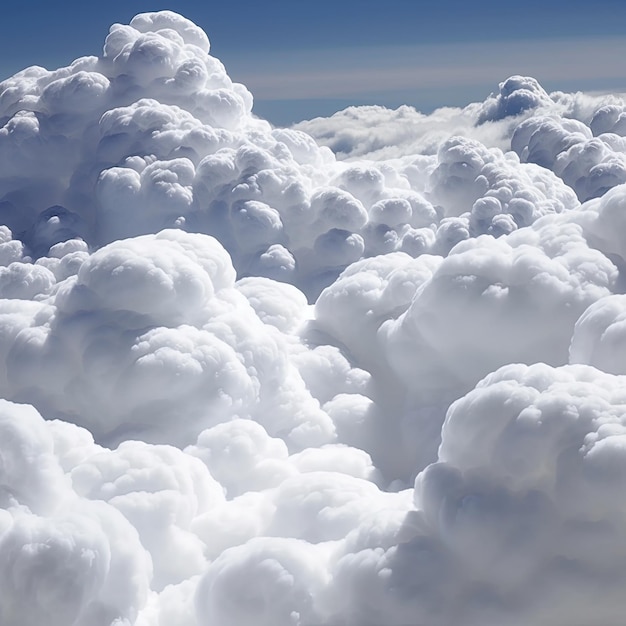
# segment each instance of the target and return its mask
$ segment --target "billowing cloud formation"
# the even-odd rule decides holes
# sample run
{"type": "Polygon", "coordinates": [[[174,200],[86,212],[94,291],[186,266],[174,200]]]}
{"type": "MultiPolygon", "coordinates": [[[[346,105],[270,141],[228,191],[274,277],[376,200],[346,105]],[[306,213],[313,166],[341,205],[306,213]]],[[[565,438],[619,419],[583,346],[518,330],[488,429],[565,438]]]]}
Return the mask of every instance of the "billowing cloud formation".
{"type": "Polygon", "coordinates": [[[546,92],[532,77],[510,77],[485,102],[423,115],[410,108],[359,107],[279,130],[252,114],[252,95],[229,78],[202,29],[168,11],[138,15],[127,25],[113,25],[99,57],[85,57],[54,71],[31,67],[0,84],[0,621],[3,626],[403,626],[622,625],[624,612],[625,467],[626,228],[626,104],[618,98],[546,92]]]}

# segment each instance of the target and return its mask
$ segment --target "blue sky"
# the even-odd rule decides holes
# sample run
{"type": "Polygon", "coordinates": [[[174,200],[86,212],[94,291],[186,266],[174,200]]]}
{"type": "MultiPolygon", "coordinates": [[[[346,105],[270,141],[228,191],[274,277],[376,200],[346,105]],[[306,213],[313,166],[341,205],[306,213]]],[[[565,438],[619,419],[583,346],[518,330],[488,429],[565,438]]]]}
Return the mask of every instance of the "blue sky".
{"type": "Polygon", "coordinates": [[[317,115],[326,115],[351,104],[381,103],[391,107],[407,102],[426,112],[444,104],[457,105],[485,97],[502,80],[514,73],[533,74],[548,89],[626,90],[626,68],[621,61],[626,55],[626,2],[619,0],[578,1],[548,0],[462,2],[458,0],[318,0],[213,2],[186,0],[155,2],[111,0],[105,3],[66,0],[61,4],[26,0],[5,6],[0,27],[0,77],[5,77],[26,66],[37,63],[53,69],[81,55],[98,54],[111,22],[126,22],[138,12],[168,8],[182,13],[203,27],[212,42],[212,53],[223,61],[233,78],[245,83],[255,95],[255,112],[277,123],[288,123],[317,115]]]}

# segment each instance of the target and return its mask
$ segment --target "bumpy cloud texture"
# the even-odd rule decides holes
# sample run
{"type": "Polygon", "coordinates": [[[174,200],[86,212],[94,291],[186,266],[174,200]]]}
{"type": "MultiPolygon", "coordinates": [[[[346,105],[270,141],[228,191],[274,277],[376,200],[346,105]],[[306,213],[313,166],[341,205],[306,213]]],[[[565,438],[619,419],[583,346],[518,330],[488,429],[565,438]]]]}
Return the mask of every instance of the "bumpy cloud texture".
{"type": "Polygon", "coordinates": [[[361,107],[280,130],[253,115],[251,93],[231,81],[200,27],[168,11],[136,16],[129,25],[113,25],[100,57],[85,57],[55,71],[32,67],[0,83],[0,624],[9,626],[382,626],[623,625],[626,580],[626,391],[626,105],[620,98],[546,92],[532,77],[511,77],[483,102],[423,115],[410,108],[361,107]]]}

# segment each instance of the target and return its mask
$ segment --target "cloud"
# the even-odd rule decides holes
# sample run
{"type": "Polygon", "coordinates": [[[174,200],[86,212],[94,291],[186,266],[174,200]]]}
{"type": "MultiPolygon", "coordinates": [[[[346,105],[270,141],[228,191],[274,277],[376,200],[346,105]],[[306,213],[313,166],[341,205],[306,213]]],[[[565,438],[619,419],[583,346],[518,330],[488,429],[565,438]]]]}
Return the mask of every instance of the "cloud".
{"type": "Polygon", "coordinates": [[[138,15],[128,25],[113,25],[100,57],[85,57],[54,71],[30,67],[0,84],[0,620],[8,626],[184,626],[221,625],[356,626],[556,624],[617,626],[623,622],[624,532],[624,300],[625,105],[618,96],[548,92],[533,78],[513,74],[482,102],[423,115],[410,108],[357,107],[286,130],[253,116],[251,92],[231,79],[199,27],[170,11],[138,15]]]}

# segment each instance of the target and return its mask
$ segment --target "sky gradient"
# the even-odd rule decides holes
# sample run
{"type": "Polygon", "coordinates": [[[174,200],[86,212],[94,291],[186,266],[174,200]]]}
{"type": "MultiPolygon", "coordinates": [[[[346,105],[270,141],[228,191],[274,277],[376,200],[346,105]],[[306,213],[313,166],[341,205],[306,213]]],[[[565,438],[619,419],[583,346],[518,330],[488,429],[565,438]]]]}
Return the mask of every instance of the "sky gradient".
{"type": "Polygon", "coordinates": [[[272,2],[207,3],[188,0],[174,0],[169,2],[119,1],[87,5],[76,0],[65,2],[62,9],[39,0],[13,4],[4,10],[0,33],[0,77],[4,78],[29,65],[38,64],[53,69],[83,55],[98,54],[111,23],[126,22],[138,12],[170,8],[193,20],[209,34],[213,54],[224,62],[231,77],[246,84],[255,96],[257,113],[280,125],[319,115],[326,115],[351,104],[381,104],[394,107],[406,102],[426,112],[444,104],[459,105],[485,97],[511,74],[532,74],[549,90],[626,90],[626,70],[620,62],[626,50],[626,2],[602,0],[593,4],[577,1],[505,3],[488,0],[477,4],[450,0],[435,3],[395,0],[382,4],[368,0],[321,1],[316,3],[272,2]]]}

